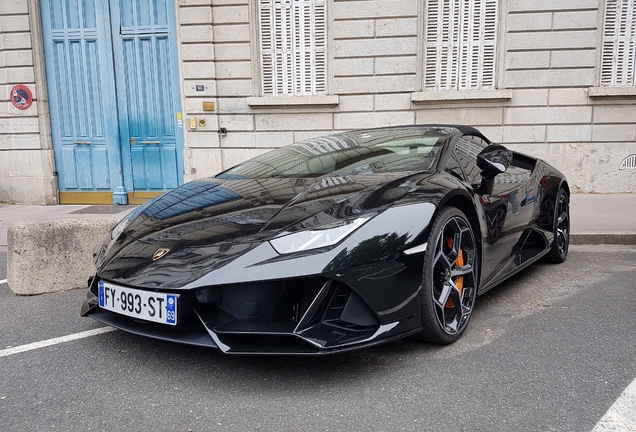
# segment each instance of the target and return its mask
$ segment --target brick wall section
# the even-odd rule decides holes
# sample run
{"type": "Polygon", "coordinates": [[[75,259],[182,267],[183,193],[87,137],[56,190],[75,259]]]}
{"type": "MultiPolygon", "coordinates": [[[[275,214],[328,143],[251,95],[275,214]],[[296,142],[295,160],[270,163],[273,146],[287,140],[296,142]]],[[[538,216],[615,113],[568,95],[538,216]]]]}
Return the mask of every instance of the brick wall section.
{"type": "Polygon", "coordinates": [[[33,45],[32,16],[29,12],[33,4],[27,0],[1,0],[0,5],[0,202],[51,203],[56,202],[56,184],[53,176],[54,166],[49,134],[47,139],[48,124],[47,105],[40,95],[46,93],[38,83],[37,71],[34,66],[35,49],[33,45]],[[17,84],[23,84],[29,87],[35,100],[27,110],[18,110],[10,101],[10,90],[17,84]]]}

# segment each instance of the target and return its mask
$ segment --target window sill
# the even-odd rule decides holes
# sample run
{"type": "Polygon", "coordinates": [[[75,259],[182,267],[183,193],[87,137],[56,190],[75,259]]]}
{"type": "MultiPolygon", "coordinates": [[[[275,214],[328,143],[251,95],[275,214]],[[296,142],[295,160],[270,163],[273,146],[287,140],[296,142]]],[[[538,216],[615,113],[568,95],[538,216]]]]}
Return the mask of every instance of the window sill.
{"type": "Polygon", "coordinates": [[[446,103],[469,102],[509,102],[512,97],[512,90],[481,90],[461,91],[449,90],[447,91],[434,91],[416,92],[411,94],[411,102],[414,104],[433,104],[446,103]]]}
{"type": "Polygon", "coordinates": [[[636,86],[617,86],[615,87],[590,87],[588,90],[588,97],[595,99],[599,98],[619,98],[636,99],[636,86]]]}
{"type": "Polygon", "coordinates": [[[333,107],[339,104],[339,95],[331,95],[321,96],[313,95],[311,96],[274,96],[252,97],[248,97],[247,100],[248,105],[252,107],[287,107],[291,106],[304,107],[333,107]]]}

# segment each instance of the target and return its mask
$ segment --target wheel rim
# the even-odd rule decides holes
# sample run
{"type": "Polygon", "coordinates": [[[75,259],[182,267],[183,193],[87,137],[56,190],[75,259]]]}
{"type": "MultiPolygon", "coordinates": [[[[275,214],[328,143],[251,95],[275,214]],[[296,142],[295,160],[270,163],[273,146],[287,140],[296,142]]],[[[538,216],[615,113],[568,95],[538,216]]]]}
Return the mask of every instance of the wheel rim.
{"type": "Polygon", "coordinates": [[[433,279],[432,290],[435,313],[438,323],[443,331],[449,335],[456,335],[462,332],[468,322],[473,309],[476,292],[476,255],[474,235],[468,222],[460,216],[452,216],[445,224],[436,240],[432,275],[433,279]]]}
{"type": "Polygon", "coordinates": [[[559,196],[559,199],[557,204],[556,238],[559,254],[564,257],[567,252],[569,244],[569,209],[567,197],[564,194],[559,196]]]}

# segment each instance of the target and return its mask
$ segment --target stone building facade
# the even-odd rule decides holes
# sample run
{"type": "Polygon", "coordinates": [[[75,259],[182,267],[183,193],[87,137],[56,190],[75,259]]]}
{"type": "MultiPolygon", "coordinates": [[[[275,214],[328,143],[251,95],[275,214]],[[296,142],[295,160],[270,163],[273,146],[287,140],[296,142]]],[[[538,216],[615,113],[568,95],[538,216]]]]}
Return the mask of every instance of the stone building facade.
{"type": "MultiPolygon", "coordinates": [[[[171,0],[167,2],[175,11],[183,142],[183,182],[213,174],[270,149],[304,139],[350,129],[421,123],[467,124],[479,128],[487,137],[512,149],[543,158],[568,175],[573,193],[636,193],[636,89],[633,76],[636,17],[635,0],[475,0],[470,2],[433,0],[304,0],[313,10],[305,21],[284,27],[292,36],[305,26],[309,29],[317,57],[301,62],[270,65],[267,37],[276,45],[294,42],[278,40],[266,24],[285,19],[284,10],[297,0],[171,0]],[[277,73],[313,73],[308,88],[271,84],[270,67],[277,73]],[[450,43],[435,39],[449,22],[433,18],[448,11],[443,4],[454,4],[465,16],[448,17],[460,24],[450,32],[450,43]],[[485,33],[478,38],[465,38],[461,27],[480,20],[485,33]],[[620,18],[627,31],[613,36],[610,27],[620,18]],[[460,85],[462,73],[474,76],[475,84],[460,85]],[[443,55],[455,49],[459,67],[443,55]],[[468,51],[452,41],[464,37],[468,51]],[[610,13],[616,7],[625,16],[617,18],[610,13]],[[456,67],[448,80],[441,75],[456,67]],[[482,17],[475,9],[484,3],[482,17]],[[612,51],[612,36],[619,49],[612,51]],[[484,58],[485,65],[475,63],[484,58]]],[[[0,202],[58,203],[58,179],[51,135],[39,1],[35,0],[3,0],[0,4],[0,80],[4,90],[0,104],[0,202]],[[34,102],[26,111],[15,108],[10,101],[10,89],[16,84],[26,84],[34,94],[34,102]]]]}

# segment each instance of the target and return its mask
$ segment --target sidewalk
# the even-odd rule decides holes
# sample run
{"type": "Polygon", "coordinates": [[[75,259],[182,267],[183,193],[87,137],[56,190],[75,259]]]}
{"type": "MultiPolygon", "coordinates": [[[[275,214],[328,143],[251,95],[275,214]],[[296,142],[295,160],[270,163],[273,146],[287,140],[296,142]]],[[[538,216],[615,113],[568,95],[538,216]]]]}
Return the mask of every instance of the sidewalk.
{"type": "MultiPolygon", "coordinates": [[[[636,244],[636,194],[574,194],[571,198],[571,228],[573,244],[636,244]]],[[[128,206],[102,205],[98,206],[82,205],[57,205],[49,206],[0,204],[0,247],[7,247],[7,229],[13,221],[22,220],[37,220],[67,218],[87,218],[108,215],[119,215],[124,216],[136,206],[128,206]]]]}

